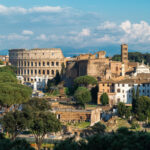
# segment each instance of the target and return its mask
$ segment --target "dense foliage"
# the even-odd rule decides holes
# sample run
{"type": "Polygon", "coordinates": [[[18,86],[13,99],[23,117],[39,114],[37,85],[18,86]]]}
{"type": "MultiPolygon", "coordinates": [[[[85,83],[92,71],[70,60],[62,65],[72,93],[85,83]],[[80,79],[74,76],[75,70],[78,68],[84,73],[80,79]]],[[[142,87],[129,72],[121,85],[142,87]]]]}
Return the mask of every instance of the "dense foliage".
{"type": "Polygon", "coordinates": [[[131,115],[131,107],[124,106],[126,105],[122,102],[121,102],[120,103],[119,102],[117,107],[118,113],[118,115],[119,117],[129,119],[129,118],[131,115]]]}
{"type": "Polygon", "coordinates": [[[150,98],[145,96],[140,97],[138,100],[137,98],[136,111],[136,116],[139,121],[145,121],[145,120],[150,118],[150,98]]]}
{"type": "Polygon", "coordinates": [[[103,93],[100,98],[101,104],[104,106],[108,104],[109,104],[109,98],[107,94],[108,93],[103,93]]]}
{"type": "MultiPolygon", "coordinates": [[[[129,52],[129,60],[133,62],[142,62],[144,59],[144,61],[147,65],[148,62],[150,65],[150,53],[147,53],[143,54],[139,52],[129,52]]],[[[121,55],[114,55],[112,59],[112,60],[117,61],[121,61],[121,55]]]]}
{"type": "Polygon", "coordinates": [[[105,134],[96,135],[85,140],[81,140],[76,142],[72,137],[72,139],[68,139],[64,141],[57,145],[56,144],[55,150],[62,150],[63,147],[63,150],[149,150],[150,148],[150,134],[145,132],[136,132],[128,131],[128,129],[126,128],[121,128],[116,132],[105,134]]]}
{"type": "Polygon", "coordinates": [[[51,108],[50,105],[47,100],[37,98],[33,98],[23,106],[23,112],[27,119],[27,124],[26,122],[27,127],[33,134],[36,140],[36,145],[37,143],[38,150],[40,150],[42,144],[45,136],[47,133],[56,132],[60,131],[61,129],[61,124],[59,120],[57,119],[55,114],[51,112],[50,111],[51,108]]]}
{"type": "Polygon", "coordinates": [[[75,92],[74,96],[77,102],[83,106],[85,106],[85,104],[91,101],[91,94],[89,90],[87,88],[83,87],[78,87],[78,88],[75,92]]]}
{"type": "Polygon", "coordinates": [[[6,107],[8,108],[12,106],[12,105],[21,104],[27,102],[30,98],[32,93],[32,89],[26,86],[20,84],[12,83],[0,83],[0,104],[2,107],[6,107]]]}
{"type": "Polygon", "coordinates": [[[17,139],[13,141],[12,141],[8,139],[4,138],[4,136],[0,138],[0,150],[36,150],[34,148],[30,146],[30,145],[26,140],[22,139],[17,139]]]}
{"type": "Polygon", "coordinates": [[[18,135],[26,128],[26,119],[24,115],[21,111],[19,111],[11,112],[13,111],[6,113],[6,115],[4,115],[4,116],[1,120],[1,122],[3,129],[11,135],[11,139],[14,140],[17,136],[18,135]]]}
{"type": "Polygon", "coordinates": [[[75,85],[79,86],[77,87],[82,86],[87,87],[89,85],[96,85],[97,83],[97,81],[94,77],[86,75],[87,76],[81,76],[77,77],[74,81],[75,85]]]}

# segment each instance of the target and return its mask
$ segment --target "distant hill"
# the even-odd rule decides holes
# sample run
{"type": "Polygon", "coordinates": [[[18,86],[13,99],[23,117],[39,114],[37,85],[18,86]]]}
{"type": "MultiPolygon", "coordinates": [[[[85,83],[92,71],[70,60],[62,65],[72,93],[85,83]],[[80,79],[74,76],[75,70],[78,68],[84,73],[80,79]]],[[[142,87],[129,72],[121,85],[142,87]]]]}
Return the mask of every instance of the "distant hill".
{"type": "Polygon", "coordinates": [[[8,50],[0,50],[0,55],[8,55],[9,51],[8,53],[8,50]]]}

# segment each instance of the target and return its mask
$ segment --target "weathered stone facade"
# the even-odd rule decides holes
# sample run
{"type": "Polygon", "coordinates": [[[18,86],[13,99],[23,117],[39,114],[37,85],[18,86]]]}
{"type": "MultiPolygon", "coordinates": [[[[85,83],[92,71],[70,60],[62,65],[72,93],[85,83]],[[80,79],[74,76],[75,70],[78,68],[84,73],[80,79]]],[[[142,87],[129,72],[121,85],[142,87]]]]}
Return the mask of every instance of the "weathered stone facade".
{"type": "Polygon", "coordinates": [[[91,126],[100,121],[100,116],[101,110],[100,108],[97,108],[93,109],[84,110],[72,109],[61,109],[55,110],[56,115],[57,113],[57,118],[62,122],[85,122],[83,121],[90,122],[91,124],[91,126]]]}
{"type": "Polygon", "coordinates": [[[33,49],[29,50],[23,49],[15,49],[9,50],[9,60],[11,64],[17,67],[17,75],[19,76],[23,76],[25,82],[33,82],[39,80],[45,79],[49,79],[53,78],[56,74],[56,72],[61,72],[61,66],[65,61],[65,59],[61,50],[62,49],[56,48],[51,48],[49,49],[33,49]]]}

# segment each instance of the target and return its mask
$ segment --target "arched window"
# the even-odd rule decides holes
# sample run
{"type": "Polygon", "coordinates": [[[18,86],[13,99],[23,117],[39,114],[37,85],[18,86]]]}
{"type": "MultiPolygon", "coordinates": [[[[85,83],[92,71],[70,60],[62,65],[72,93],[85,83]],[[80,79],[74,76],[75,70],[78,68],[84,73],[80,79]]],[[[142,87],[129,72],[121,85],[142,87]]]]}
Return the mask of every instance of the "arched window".
{"type": "Polygon", "coordinates": [[[54,75],[54,70],[51,70],[51,74],[54,75]]]}
{"type": "Polygon", "coordinates": [[[59,66],[59,62],[56,62],[56,66],[59,66]]]}
{"type": "Polygon", "coordinates": [[[54,66],[54,62],[51,62],[51,66],[54,66]]]}

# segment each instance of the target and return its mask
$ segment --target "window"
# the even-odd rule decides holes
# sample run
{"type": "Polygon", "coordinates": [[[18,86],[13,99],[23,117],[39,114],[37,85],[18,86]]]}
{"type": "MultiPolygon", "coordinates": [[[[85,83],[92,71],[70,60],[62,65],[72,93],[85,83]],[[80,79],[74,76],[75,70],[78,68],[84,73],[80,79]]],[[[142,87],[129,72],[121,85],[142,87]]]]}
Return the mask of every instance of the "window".
{"type": "Polygon", "coordinates": [[[56,73],[59,73],[59,70],[56,70],[56,73]]]}
{"type": "Polygon", "coordinates": [[[47,75],[49,75],[49,70],[47,70],[47,75]]]}
{"type": "Polygon", "coordinates": [[[43,62],[43,66],[45,66],[45,62],[43,62]]]}
{"type": "Polygon", "coordinates": [[[31,66],[33,66],[33,62],[31,62],[31,66]]]}
{"type": "Polygon", "coordinates": [[[26,70],[24,70],[24,74],[26,74],[26,70]]]}
{"type": "Polygon", "coordinates": [[[35,70],[35,74],[37,74],[37,70],[35,70]]]}
{"type": "Polygon", "coordinates": [[[41,66],[41,63],[39,61],[39,66],[41,66]]]}
{"type": "Polygon", "coordinates": [[[43,70],[43,74],[45,74],[45,70],[43,70]]]}
{"type": "Polygon", "coordinates": [[[51,74],[54,75],[54,70],[51,70],[51,74]]]}
{"type": "Polygon", "coordinates": [[[35,62],[35,66],[37,66],[37,62],[35,62]]]}
{"type": "Polygon", "coordinates": [[[33,74],[33,70],[31,70],[31,74],[33,74]]]}
{"type": "Polygon", "coordinates": [[[122,87],[126,86],[124,85],[123,83],[122,87]]]}
{"type": "Polygon", "coordinates": [[[41,70],[39,70],[39,74],[41,74],[41,70]]]}
{"type": "Polygon", "coordinates": [[[29,69],[28,71],[28,76],[29,74],[29,69]]]}
{"type": "Polygon", "coordinates": [[[30,66],[30,62],[28,62],[28,66],[30,66]]]}
{"type": "Polygon", "coordinates": [[[49,62],[47,62],[47,66],[49,66],[49,62]]]}
{"type": "Polygon", "coordinates": [[[26,60],[24,63],[24,66],[26,66],[26,60]]]}
{"type": "Polygon", "coordinates": [[[51,62],[51,66],[54,66],[54,62],[51,62]]]}
{"type": "Polygon", "coordinates": [[[120,93],[120,89],[117,89],[117,92],[120,93]]]}
{"type": "Polygon", "coordinates": [[[59,62],[56,62],[56,66],[59,66],[59,62]]]}

